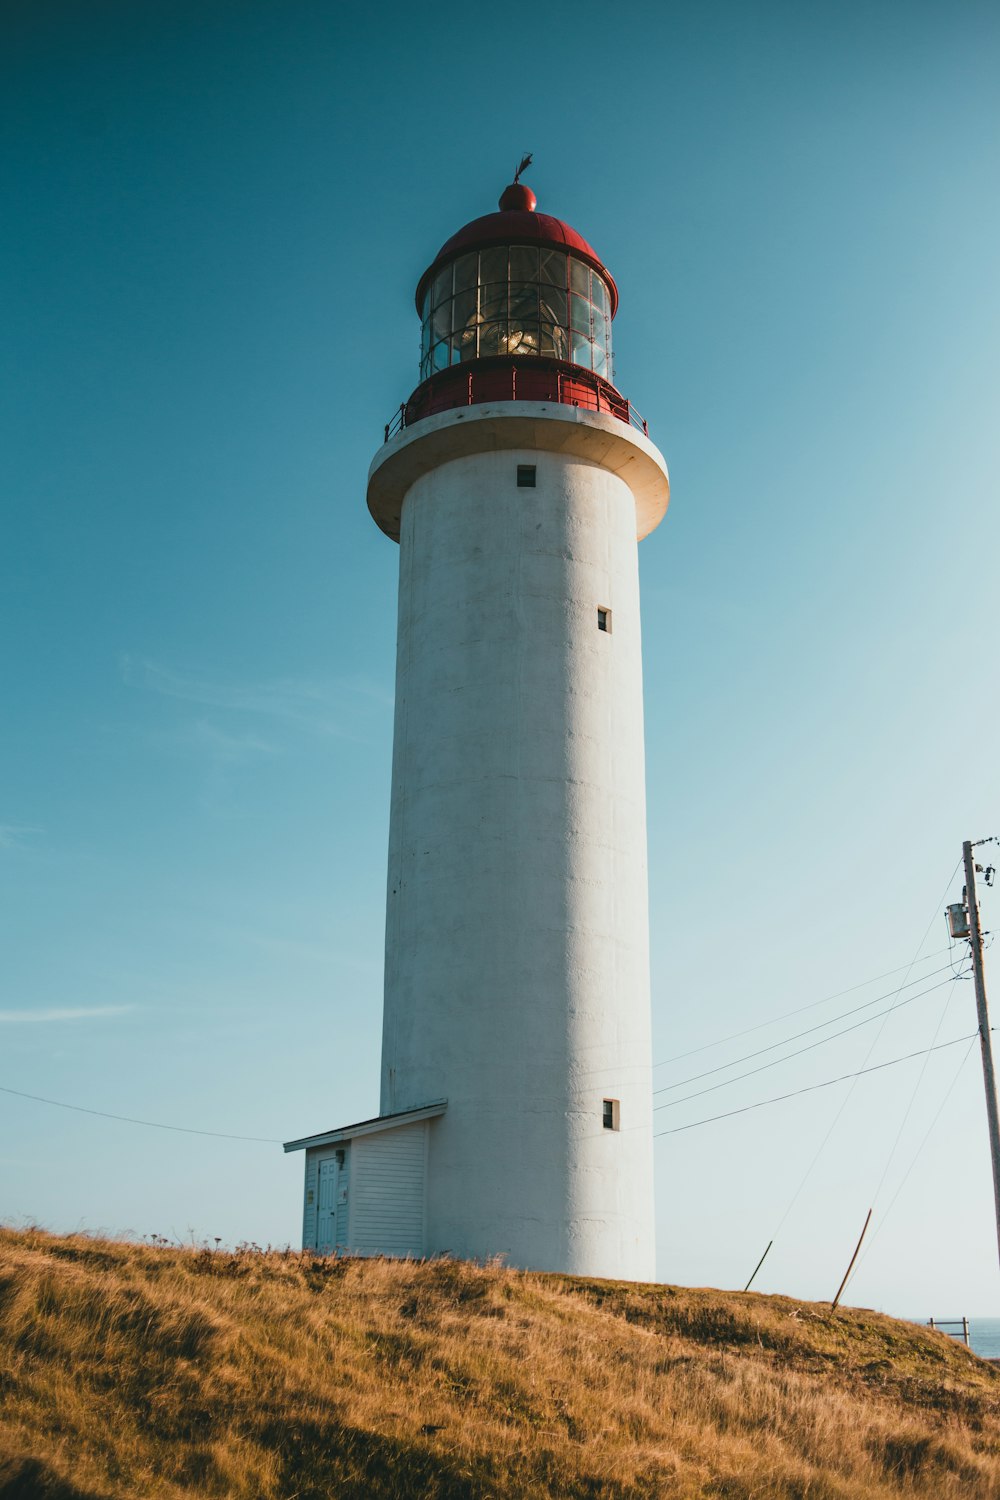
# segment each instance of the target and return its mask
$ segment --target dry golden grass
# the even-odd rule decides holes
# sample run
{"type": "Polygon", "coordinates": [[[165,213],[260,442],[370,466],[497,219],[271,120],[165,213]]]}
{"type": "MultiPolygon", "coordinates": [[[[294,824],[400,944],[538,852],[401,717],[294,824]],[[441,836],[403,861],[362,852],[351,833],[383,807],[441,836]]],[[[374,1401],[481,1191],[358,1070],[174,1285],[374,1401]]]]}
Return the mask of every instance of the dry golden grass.
{"type": "Polygon", "coordinates": [[[303,1254],[210,1252],[0,1230],[0,1496],[8,1500],[122,1500],[126,1497],[231,1497],[236,1500],[516,1499],[520,1497],[716,1497],[725,1500],[877,1500],[894,1496],[1000,1500],[1000,1372],[944,1337],[878,1315],[773,1297],[580,1280],[451,1262],[330,1261],[303,1254]]]}

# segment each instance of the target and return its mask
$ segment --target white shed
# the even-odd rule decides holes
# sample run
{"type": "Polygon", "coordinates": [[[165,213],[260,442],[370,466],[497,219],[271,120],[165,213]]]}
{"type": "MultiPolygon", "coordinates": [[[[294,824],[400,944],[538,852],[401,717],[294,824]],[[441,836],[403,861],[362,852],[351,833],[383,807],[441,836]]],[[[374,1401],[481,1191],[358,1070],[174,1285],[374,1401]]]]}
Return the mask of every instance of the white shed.
{"type": "Polygon", "coordinates": [[[433,1121],[445,1113],[447,1101],[438,1101],[422,1107],[367,1120],[283,1144],[285,1152],[305,1150],[303,1248],[326,1254],[423,1256],[427,1249],[426,1200],[428,1137],[433,1121]]]}

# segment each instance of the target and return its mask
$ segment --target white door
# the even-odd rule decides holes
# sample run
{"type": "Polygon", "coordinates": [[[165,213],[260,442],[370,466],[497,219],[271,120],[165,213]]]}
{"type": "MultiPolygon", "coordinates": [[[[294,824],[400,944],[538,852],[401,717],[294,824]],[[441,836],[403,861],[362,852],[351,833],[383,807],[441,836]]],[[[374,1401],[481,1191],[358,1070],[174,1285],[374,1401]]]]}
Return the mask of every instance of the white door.
{"type": "Polygon", "coordinates": [[[320,1254],[334,1254],[337,1241],[337,1218],[339,1165],[336,1156],[319,1161],[319,1174],[317,1226],[317,1249],[320,1254]]]}

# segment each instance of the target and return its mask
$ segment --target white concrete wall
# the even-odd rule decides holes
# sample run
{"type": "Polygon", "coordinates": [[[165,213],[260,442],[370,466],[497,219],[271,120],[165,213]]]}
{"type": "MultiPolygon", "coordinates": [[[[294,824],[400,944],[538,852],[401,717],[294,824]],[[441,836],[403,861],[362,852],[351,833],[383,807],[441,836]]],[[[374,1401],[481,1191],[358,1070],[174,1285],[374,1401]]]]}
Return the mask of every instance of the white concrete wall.
{"type": "Polygon", "coordinates": [[[644,757],[635,499],[623,477],[576,454],[498,447],[441,463],[413,481],[402,508],[395,733],[388,876],[382,1113],[447,1096],[449,1109],[430,1128],[426,1250],[473,1258],[502,1254],[513,1265],[613,1277],[653,1279],[654,1257],[644,757]],[[602,1129],[602,1098],[621,1099],[621,1132],[602,1129]],[[517,488],[517,464],[536,465],[537,487],[517,488]],[[612,633],[598,631],[597,606],[612,609],[612,633]]]}

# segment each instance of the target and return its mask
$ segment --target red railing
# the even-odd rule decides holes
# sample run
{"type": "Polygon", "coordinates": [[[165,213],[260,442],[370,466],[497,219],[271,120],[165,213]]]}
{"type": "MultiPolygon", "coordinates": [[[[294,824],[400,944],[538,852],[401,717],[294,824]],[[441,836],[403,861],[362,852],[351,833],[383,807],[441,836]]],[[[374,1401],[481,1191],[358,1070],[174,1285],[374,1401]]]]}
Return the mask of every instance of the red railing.
{"type": "Polygon", "coordinates": [[[509,400],[551,402],[609,414],[648,435],[648,425],[631,403],[607,382],[582,370],[572,372],[521,365],[442,372],[419,387],[385,427],[385,441],[425,417],[462,406],[509,400]]]}

